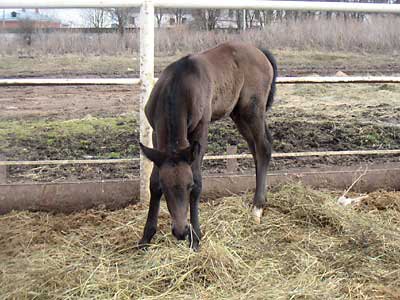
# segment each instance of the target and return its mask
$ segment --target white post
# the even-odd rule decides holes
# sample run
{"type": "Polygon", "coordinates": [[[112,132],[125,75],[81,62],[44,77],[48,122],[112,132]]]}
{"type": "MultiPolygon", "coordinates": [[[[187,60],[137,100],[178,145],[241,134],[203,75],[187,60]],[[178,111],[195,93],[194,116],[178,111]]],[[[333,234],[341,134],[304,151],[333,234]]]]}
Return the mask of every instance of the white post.
{"type": "MultiPolygon", "coordinates": [[[[151,129],[144,112],[145,105],[149,97],[154,84],[154,7],[153,0],[144,0],[140,12],[140,74],[141,86],[140,109],[140,140],[145,146],[152,147],[151,129]]],[[[152,163],[141,154],[140,157],[140,193],[141,201],[146,201],[150,198],[149,187],[149,181],[151,173],[152,163]]]]}

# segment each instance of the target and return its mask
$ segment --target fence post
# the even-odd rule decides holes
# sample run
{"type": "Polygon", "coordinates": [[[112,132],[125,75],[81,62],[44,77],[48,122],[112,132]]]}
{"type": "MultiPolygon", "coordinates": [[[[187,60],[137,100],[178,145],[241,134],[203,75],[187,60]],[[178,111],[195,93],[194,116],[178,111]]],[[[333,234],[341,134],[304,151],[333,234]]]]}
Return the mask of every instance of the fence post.
{"type": "MultiPolygon", "coordinates": [[[[7,182],[7,166],[0,166],[0,184],[6,184],[7,182]]],[[[0,154],[0,161],[6,161],[5,156],[0,154]]]]}
{"type": "MultiPolygon", "coordinates": [[[[229,158],[231,159],[227,159],[227,172],[230,173],[236,173],[238,168],[238,162],[236,158],[229,158]]],[[[230,146],[227,147],[227,153],[228,155],[232,155],[237,154],[237,146],[228,145],[230,146]]]]}
{"type": "MultiPolygon", "coordinates": [[[[151,128],[144,114],[144,107],[149,97],[154,84],[154,5],[153,0],[144,0],[140,10],[140,78],[141,82],[140,113],[139,119],[140,121],[140,141],[145,145],[151,147],[152,145],[151,132],[151,128]]],[[[140,195],[141,201],[146,201],[150,198],[149,185],[149,181],[151,173],[152,163],[141,154],[140,157],[140,195]]]]}

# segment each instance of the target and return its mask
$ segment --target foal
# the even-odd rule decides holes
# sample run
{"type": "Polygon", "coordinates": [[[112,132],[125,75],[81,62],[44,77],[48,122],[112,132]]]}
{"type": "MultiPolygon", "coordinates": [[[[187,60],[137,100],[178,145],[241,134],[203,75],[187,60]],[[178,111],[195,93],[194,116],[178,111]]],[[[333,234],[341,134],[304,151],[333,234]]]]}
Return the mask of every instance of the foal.
{"type": "Polygon", "coordinates": [[[275,59],[269,52],[244,43],[228,42],[201,53],[186,56],[171,64],[163,71],[152,92],[144,111],[153,131],[153,141],[154,149],[140,145],[144,155],[154,163],[150,181],[151,200],[147,220],[142,238],[139,243],[140,247],[146,246],[150,242],[156,231],[161,197],[164,193],[172,220],[172,233],[179,241],[188,238],[192,249],[198,250],[201,235],[198,212],[202,183],[201,165],[207,146],[207,135],[210,122],[230,116],[247,142],[254,159],[256,168],[256,189],[253,201],[253,213],[258,223],[260,221],[266,201],[265,197],[266,174],[271,156],[271,137],[265,122],[266,111],[273,103],[277,70],[275,59]],[[190,228],[187,220],[187,214],[190,209],[190,228]]]}

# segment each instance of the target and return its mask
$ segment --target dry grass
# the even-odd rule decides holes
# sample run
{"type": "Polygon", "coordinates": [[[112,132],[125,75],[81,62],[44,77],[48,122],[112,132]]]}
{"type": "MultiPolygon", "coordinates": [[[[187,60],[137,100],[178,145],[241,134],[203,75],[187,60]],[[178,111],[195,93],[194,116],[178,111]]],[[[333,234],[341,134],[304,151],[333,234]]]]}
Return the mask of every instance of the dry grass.
{"type": "MultiPolygon", "coordinates": [[[[205,235],[200,252],[194,253],[188,249],[186,243],[178,243],[171,236],[169,228],[169,218],[164,206],[161,212],[160,230],[153,246],[146,252],[135,251],[134,246],[139,237],[145,219],[146,207],[140,205],[113,212],[94,210],[67,216],[42,213],[14,212],[0,218],[0,276],[1,280],[0,299],[211,299],[334,299],[398,299],[400,295],[400,213],[389,204],[379,209],[367,203],[357,209],[338,207],[332,193],[319,192],[297,185],[285,185],[269,194],[270,206],[262,225],[254,225],[248,209],[249,196],[223,198],[215,202],[203,203],[201,209],[202,229],[205,235]]],[[[396,199],[398,204],[400,193],[372,193],[373,203],[383,202],[377,199],[396,199]]]]}
{"type": "Polygon", "coordinates": [[[285,121],[289,113],[294,115],[297,120],[303,120],[307,122],[331,122],[335,123],[339,122],[356,122],[364,124],[375,124],[397,127],[400,121],[400,109],[398,109],[400,102],[400,85],[396,84],[361,84],[357,85],[347,84],[330,84],[308,85],[297,84],[295,85],[281,85],[277,90],[277,99],[275,104],[272,108],[271,119],[285,121]]]}
{"type": "MultiPolygon", "coordinates": [[[[292,20],[286,20],[269,24],[263,29],[254,29],[241,33],[217,31],[208,31],[191,30],[187,27],[157,30],[156,35],[155,49],[157,55],[178,55],[182,53],[201,51],[214,46],[219,43],[229,40],[238,40],[250,42],[258,46],[267,47],[271,49],[291,49],[304,50],[317,49],[325,51],[345,51],[374,53],[391,52],[397,53],[400,46],[399,32],[400,18],[395,16],[378,16],[370,15],[367,21],[362,22],[351,19],[347,21],[340,19],[308,19],[296,21],[292,20]]],[[[122,39],[118,33],[87,34],[81,33],[59,33],[38,33],[33,36],[33,47],[23,47],[23,39],[19,36],[7,35],[2,37],[2,44],[0,48],[0,54],[9,55],[20,53],[27,55],[42,55],[47,54],[56,55],[73,54],[88,55],[117,55],[139,53],[139,32],[127,33],[122,39]]]]}
{"type": "Polygon", "coordinates": [[[260,47],[265,47],[271,49],[288,49],[305,50],[340,51],[370,53],[397,52],[400,47],[400,34],[397,29],[400,25],[400,18],[391,16],[369,16],[369,21],[361,22],[354,20],[333,19],[329,20],[323,19],[309,19],[296,21],[290,20],[268,24],[263,30],[251,29],[241,33],[211,32],[200,31],[188,32],[184,27],[171,31],[159,33],[156,39],[156,52],[172,54],[182,52],[198,52],[229,40],[238,40],[248,42],[260,47]]]}

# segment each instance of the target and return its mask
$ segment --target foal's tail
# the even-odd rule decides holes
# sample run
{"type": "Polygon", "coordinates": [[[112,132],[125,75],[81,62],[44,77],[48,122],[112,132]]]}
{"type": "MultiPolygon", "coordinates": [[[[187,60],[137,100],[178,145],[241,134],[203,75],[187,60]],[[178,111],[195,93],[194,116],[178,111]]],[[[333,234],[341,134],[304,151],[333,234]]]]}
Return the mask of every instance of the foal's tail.
{"type": "Polygon", "coordinates": [[[264,54],[267,58],[271,64],[273,69],[273,77],[269,94],[266,106],[266,110],[267,110],[271,107],[273,103],[274,97],[276,90],[276,80],[278,73],[277,65],[276,61],[274,57],[270,51],[266,49],[260,49],[264,54]]]}

